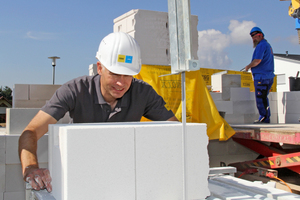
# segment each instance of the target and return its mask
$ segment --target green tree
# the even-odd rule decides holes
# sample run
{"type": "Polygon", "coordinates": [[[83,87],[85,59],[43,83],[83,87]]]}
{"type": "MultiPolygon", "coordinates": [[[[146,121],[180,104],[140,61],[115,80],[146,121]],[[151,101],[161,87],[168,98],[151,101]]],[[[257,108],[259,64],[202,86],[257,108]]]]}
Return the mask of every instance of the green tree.
{"type": "Polygon", "coordinates": [[[4,96],[7,100],[11,101],[12,99],[12,92],[11,88],[7,87],[9,86],[2,87],[1,85],[0,90],[0,96],[4,96]]]}

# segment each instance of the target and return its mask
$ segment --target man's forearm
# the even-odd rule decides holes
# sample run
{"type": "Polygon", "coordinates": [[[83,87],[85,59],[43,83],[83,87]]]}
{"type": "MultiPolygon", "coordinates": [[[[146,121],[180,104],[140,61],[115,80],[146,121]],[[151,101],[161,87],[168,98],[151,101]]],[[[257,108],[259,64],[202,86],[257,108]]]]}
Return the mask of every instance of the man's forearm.
{"type": "Polygon", "coordinates": [[[36,152],[37,150],[37,140],[36,133],[35,135],[32,131],[26,130],[22,133],[22,134],[19,139],[19,147],[18,152],[19,150],[19,155],[22,166],[22,170],[23,176],[26,175],[26,172],[28,168],[33,167],[38,168],[38,164],[36,152]]]}
{"type": "Polygon", "coordinates": [[[252,68],[257,66],[261,61],[260,59],[254,59],[250,64],[245,67],[246,72],[247,71],[252,68]]]}

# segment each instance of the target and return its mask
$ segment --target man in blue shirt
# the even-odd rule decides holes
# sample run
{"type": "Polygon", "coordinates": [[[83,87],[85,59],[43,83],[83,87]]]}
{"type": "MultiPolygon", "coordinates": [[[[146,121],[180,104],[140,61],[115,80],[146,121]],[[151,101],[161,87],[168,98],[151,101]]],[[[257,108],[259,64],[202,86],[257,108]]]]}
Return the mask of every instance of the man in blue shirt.
{"type": "Polygon", "coordinates": [[[264,37],[264,33],[262,31],[259,27],[253,27],[250,32],[253,42],[253,46],[255,49],[253,54],[251,63],[245,67],[245,71],[251,70],[253,76],[255,91],[256,98],[256,102],[259,113],[259,119],[253,123],[270,123],[270,110],[268,97],[269,91],[273,83],[274,73],[274,60],[273,51],[271,46],[264,37]]]}

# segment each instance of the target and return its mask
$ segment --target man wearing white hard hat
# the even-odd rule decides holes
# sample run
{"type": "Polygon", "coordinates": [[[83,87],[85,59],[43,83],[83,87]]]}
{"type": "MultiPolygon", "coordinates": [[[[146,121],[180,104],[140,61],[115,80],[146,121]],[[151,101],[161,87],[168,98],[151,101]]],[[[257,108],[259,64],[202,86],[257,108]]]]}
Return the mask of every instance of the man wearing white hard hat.
{"type": "Polygon", "coordinates": [[[172,111],[168,111],[165,107],[165,103],[162,97],[158,95],[150,85],[142,81],[132,77],[140,72],[141,68],[141,62],[140,49],[136,41],[129,35],[125,33],[120,32],[108,34],[101,42],[96,57],[99,61],[97,63],[97,70],[98,74],[94,76],[83,76],[72,80],[64,84],[58,89],[50,100],[42,108],[24,130],[19,139],[19,154],[22,165],[22,171],[24,180],[30,183],[35,190],[46,189],[50,192],[52,191],[51,178],[48,169],[43,168],[39,168],[36,154],[37,146],[37,142],[44,134],[48,132],[48,124],[54,124],[68,112],[73,123],[110,122],[122,122],[139,121],[143,116],[154,121],[178,121],[172,111]]]}

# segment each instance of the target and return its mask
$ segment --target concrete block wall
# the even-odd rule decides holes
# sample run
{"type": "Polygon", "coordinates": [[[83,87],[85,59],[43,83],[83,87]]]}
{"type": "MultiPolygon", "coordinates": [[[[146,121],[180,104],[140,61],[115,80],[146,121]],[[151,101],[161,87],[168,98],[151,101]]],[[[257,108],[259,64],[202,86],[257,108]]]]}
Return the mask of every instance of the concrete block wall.
{"type": "Polygon", "coordinates": [[[235,74],[226,74],[226,71],[218,73],[212,75],[211,77],[212,91],[216,92],[220,92],[222,95],[222,100],[226,101],[230,100],[231,94],[230,92],[231,88],[240,88],[241,86],[241,75],[235,74]]]}
{"type": "Polygon", "coordinates": [[[82,199],[182,199],[183,195],[183,165],[187,167],[186,179],[187,183],[187,199],[203,199],[209,195],[207,180],[209,168],[207,150],[208,138],[206,134],[206,124],[196,124],[188,123],[186,135],[186,155],[185,164],[183,163],[182,150],[182,124],[177,122],[157,122],[141,123],[118,123],[92,124],[50,125],[49,144],[49,167],[53,182],[53,195],[57,200],[82,199]],[[90,187],[81,188],[87,183],[90,187]],[[89,168],[86,170],[87,163],[89,163],[89,168]]]}
{"type": "Polygon", "coordinates": [[[288,92],[277,92],[277,100],[278,118],[278,122],[281,123],[299,123],[300,115],[300,102],[299,104],[300,98],[300,91],[292,91],[288,92]]]}
{"type": "MultiPolygon", "coordinates": [[[[252,123],[258,119],[259,115],[258,110],[256,104],[255,93],[250,91],[250,89],[248,88],[241,87],[241,76],[233,74],[226,74],[226,72],[217,73],[212,76],[212,92],[210,93],[218,110],[226,113],[225,116],[225,120],[230,124],[245,124],[252,123]]],[[[281,115],[283,116],[283,114],[280,114],[280,110],[285,111],[287,107],[280,106],[279,98],[286,100],[286,95],[282,93],[271,92],[269,95],[269,101],[271,112],[271,123],[289,123],[292,121],[286,120],[279,120],[281,115]]],[[[299,99],[299,96],[289,94],[290,99],[299,99]]],[[[300,114],[300,112],[295,109],[291,113],[295,112],[300,114]]],[[[285,112],[284,116],[288,116],[285,112]]],[[[294,103],[290,103],[291,106],[294,103]]]]}
{"type": "Polygon", "coordinates": [[[40,108],[44,105],[45,105],[46,101],[50,99],[54,93],[61,85],[46,85],[26,84],[15,84],[13,90],[13,108],[40,108]]]}
{"type": "MultiPolygon", "coordinates": [[[[18,143],[19,135],[0,135],[0,200],[25,200],[25,185],[22,176],[22,172],[18,154],[18,143]]],[[[44,135],[38,142],[38,152],[37,150],[38,159],[40,163],[40,167],[47,168],[48,166],[48,135],[44,135]]]]}
{"type": "MultiPolygon", "coordinates": [[[[226,112],[225,116],[225,120],[230,124],[242,124],[253,123],[254,120],[258,119],[259,115],[256,105],[255,96],[255,92],[250,92],[249,88],[230,88],[229,100],[225,101],[222,97],[222,93],[211,92],[210,94],[214,100],[216,106],[219,111],[226,112]]],[[[300,98],[300,91],[293,91],[289,92],[270,92],[269,97],[269,101],[271,112],[271,123],[299,123],[300,113],[300,108],[299,104],[300,98]]]]}

